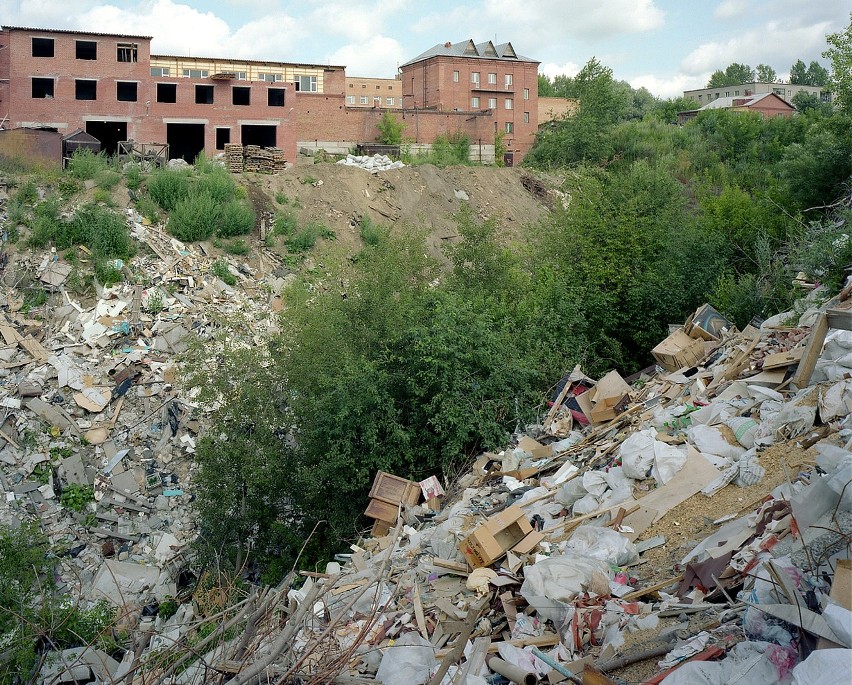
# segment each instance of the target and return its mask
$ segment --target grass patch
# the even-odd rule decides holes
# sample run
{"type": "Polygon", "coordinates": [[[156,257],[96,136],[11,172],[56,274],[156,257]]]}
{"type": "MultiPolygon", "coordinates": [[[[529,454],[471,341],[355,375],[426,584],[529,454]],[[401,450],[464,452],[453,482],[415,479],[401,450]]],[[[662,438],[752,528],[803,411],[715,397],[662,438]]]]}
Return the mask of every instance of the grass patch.
{"type": "Polygon", "coordinates": [[[135,202],[136,209],[141,215],[152,223],[156,223],[160,221],[161,215],[160,209],[156,202],[147,195],[144,195],[135,202]]]}
{"type": "Polygon", "coordinates": [[[372,221],[369,216],[364,215],[359,222],[360,233],[360,237],[365,244],[375,247],[379,245],[384,240],[386,233],[385,229],[372,221]]]}
{"type": "Polygon", "coordinates": [[[244,256],[249,254],[250,248],[247,242],[241,239],[237,239],[225,242],[222,248],[229,254],[240,256],[244,256]]]}
{"type": "Polygon", "coordinates": [[[289,203],[289,199],[287,195],[282,191],[275,192],[275,199],[278,204],[282,205],[286,205],[289,203]]]}
{"type": "Polygon", "coordinates": [[[29,179],[21,184],[17,189],[14,198],[18,203],[25,205],[34,205],[38,200],[38,192],[36,184],[33,180],[29,179]]]}
{"type": "Polygon", "coordinates": [[[66,508],[79,513],[83,511],[88,503],[94,501],[94,489],[90,486],[82,486],[72,483],[65,487],[61,495],[60,500],[61,505],[66,508]]]}
{"type": "Polygon", "coordinates": [[[284,241],[288,251],[295,253],[303,253],[313,248],[317,240],[321,235],[321,231],[324,226],[315,222],[310,222],[300,229],[293,235],[284,241]]]}
{"type": "Polygon", "coordinates": [[[230,270],[227,263],[224,259],[217,259],[212,266],[212,273],[218,278],[230,286],[236,285],[237,278],[230,270]]]}
{"type": "Polygon", "coordinates": [[[291,211],[285,211],[285,212],[277,216],[273,225],[273,234],[276,236],[290,236],[294,235],[298,226],[298,221],[295,214],[291,211]]]}
{"type": "Polygon", "coordinates": [[[96,203],[103,204],[113,209],[116,205],[110,191],[103,188],[96,188],[93,194],[93,201],[96,203]]]}
{"type": "Polygon", "coordinates": [[[469,137],[458,132],[446,135],[442,134],[436,137],[429,152],[413,155],[404,155],[405,164],[414,165],[432,164],[439,167],[459,165],[471,165],[469,148],[470,142],[469,137]]]}
{"type": "Polygon", "coordinates": [[[140,187],[144,179],[144,175],[140,165],[136,164],[129,164],[125,171],[125,179],[126,185],[129,190],[138,190],[140,187]]]}

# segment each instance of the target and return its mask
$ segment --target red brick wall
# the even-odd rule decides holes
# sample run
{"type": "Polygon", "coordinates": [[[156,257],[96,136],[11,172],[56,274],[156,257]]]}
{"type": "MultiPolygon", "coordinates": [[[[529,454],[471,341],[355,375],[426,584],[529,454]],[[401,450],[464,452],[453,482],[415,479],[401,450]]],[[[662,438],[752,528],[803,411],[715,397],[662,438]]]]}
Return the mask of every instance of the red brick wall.
{"type": "MultiPolygon", "coordinates": [[[[267,90],[270,85],[264,82],[237,82],[241,86],[251,87],[251,104],[247,106],[232,105],[231,88],[236,82],[205,79],[150,77],[150,41],[146,39],[128,39],[79,33],[70,34],[50,32],[13,30],[2,33],[2,40],[10,43],[9,49],[0,51],[10,63],[7,68],[11,86],[2,102],[9,114],[8,129],[26,123],[66,123],[63,133],[86,127],[86,119],[127,120],[128,137],[140,142],[167,142],[167,119],[203,120],[205,124],[205,151],[209,156],[215,154],[216,126],[231,127],[231,142],[240,142],[240,122],[264,123],[277,126],[277,146],[283,149],[288,160],[296,160],[296,105],[293,85],[280,83],[273,86],[285,88],[285,107],[270,107],[267,103],[267,90]],[[33,76],[55,78],[54,99],[32,99],[31,80],[33,76]],[[31,57],[31,36],[54,37],[54,58],[31,57]],[[75,100],[75,82],[76,78],[97,79],[97,99],[93,101],[75,100]],[[116,42],[138,42],[138,60],[135,64],[116,61],[116,42]],[[76,39],[98,41],[98,60],[76,60],[76,39]],[[136,102],[117,101],[115,84],[119,81],[138,81],[136,102]],[[177,103],[157,103],[156,86],[157,82],[177,84],[177,103]],[[195,103],[195,84],[214,86],[214,104],[195,103]]],[[[330,71],[332,83],[343,78],[330,71]]]]}
{"type": "MultiPolygon", "coordinates": [[[[497,99],[496,108],[491,111],[492,125],[505,132],[507,122],[512,124],[513,132],[505,134],[504,142],[515,155],[515,162],[520,161],[533,144],[538,125],[537,63],[532,62],[441,56],[437,56],[403,67],[401,71],[403,102],[405,108],[428,108],[444,112],[453,111],[470,112],[473,106],[470,98],[479,97],[478,110],[488,110],[489,98],[497,99]],[[489,73],[496,74],[497,84],[488,84],[489,73]],[[479,75],[479,84],[472,83],[470,76],[476,71],[479,75]],[[507,87],[504,80],[507,74],[512,75],[512,84],[507,87]],[[506,98],[512,99],[512,109],[506,109],[506,98]],[[524,89],[528,89],[529,97],[524,99],[524,89]],[[454,71],[458,71],[458,81],[454,80],[454,71]]],[[[495,131],[493,127],[490,133],[492,140],[495,131]]]]}
{"type": "Polygon", "coordinates": [[[774,97],[765,97],[752,106],[748,107],[748,111],[759,112],[766,118],[777,116],[791,117],[794,110],[786,102],[774,97]]]}

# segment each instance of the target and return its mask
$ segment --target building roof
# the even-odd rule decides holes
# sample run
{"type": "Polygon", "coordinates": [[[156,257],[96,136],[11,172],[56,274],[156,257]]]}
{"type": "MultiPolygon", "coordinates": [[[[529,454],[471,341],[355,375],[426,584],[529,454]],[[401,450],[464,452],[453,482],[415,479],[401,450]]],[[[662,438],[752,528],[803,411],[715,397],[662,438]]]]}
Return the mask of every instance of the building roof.
{"type": "Polygon", "coordinates": [[[503,43],[496,46],[490,41],[475,44],[472,39],[463,42],[438,44],[402,65],[402,67],[434,57],[443,56],[468,58],[473,59],[498,59],[539,64],[539,61],[517,54],[510,43],[503,43]]]}
{"type": "Polygon", "coordinates": [[[259,60],[255,59],[187,56],[174,55],[152,54],[150,60],[168,60],[172,59],[222,63],[243,64],[241,63],[276,66],[318,68],[330,70],[341,70],[346,68],[342,65],[316,64],[312,63],[290,62],[271,60],[259,60]]]}
{"type": "Polygon", "coordinates": [[[29,32],[52,33],[87,35],[107,37],[128,38],[152,40],[152,36],[145,36],[129,34],[107,33],[92,31],[65,29],[54,29],[31,27],[24,27],[3,25],[1,28],[5,31],[24,31],[29,32]]]}
{"type": "Polygon", "coordinates": [[[729,109],[735,107],[744,107],[748,108],[769,97],[774,97],[783,102],[790,107],[794,109],[792,105],[776,94],[771,92],[754,95],[746,96],[723,97],[717,98],[700,108],[698,111],[702,111],[716,109],[729,109]]]}

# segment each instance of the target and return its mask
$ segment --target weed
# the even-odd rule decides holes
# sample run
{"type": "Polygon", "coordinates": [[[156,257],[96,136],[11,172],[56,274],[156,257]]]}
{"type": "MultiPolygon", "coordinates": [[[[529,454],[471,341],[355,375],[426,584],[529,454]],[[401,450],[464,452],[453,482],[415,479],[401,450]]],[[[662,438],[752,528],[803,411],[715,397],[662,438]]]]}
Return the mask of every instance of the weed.
{"type": "Polygon", "coordinates": [[[224,259],[219,259],[214,262],[212,266],[212,273],[218,278],[230,286],[236,285],[237,280],[234,274],[230,270],[227,263],[224,259]]]}
{"type": "Polygon", "coordinates": [[[34,205],[38,200],[38,191],[35,182],[31,179],[26,181],[19,186],[15,195],[15,200],[19,203],[26,205],[34,205]]]}
{"type": "Polygon", "coordinates": [[[291,236],[295,234],[298,224],[297,218],[293,212],[289,211],[285,211],[284,213],[278,215],[275,220],[272,233],[276,236],[291,236]]]}
{"type": "Polygon", "coordinates": [[[164,305],[164,300],[162,292],[158,288],[153,288],[148,291],[147,302],[147,310],[152,314],[157,314],[163,311],[164,305]]]}
{"type": "Polygon", "coordinates": [[[121,179],[121,174],[115,170],[109,169],[105,169],[98,173],[95,180],[99,188],[101,188],[107,191],[111,190],[118,184],[121,179]]]}
{"type": "Polygon", "coordinates": [[[61,505],[66,508],[79,513],[83,511],[88,503],[94,501],[94,489],[90,486],[81,486],[75,483],[71,483],[65,487],[60,498],[61,505]]]}
{"type": "Polygon", "coordinates": [[[9,201],[7,208],[7,216],[10,226],[16,226],[27,223],[27,211],[24,205],[16,199],[9,201]]]}
{"type": "Polygon", "coordinates": [[[323,239],[331,241],[335,241],[337,237],[336,233],[330,228],[320,223],[319,228],[319,234],[323,239]]]}
{"type": "Polygon", "coordinates": [[[282,191],[275,192],[275,199],[278,204],[282,205],[286,205],[289,203],[289,199],[286,194],[282,191]]]}
{"type": "Polygon", "coordinates": [[[178,204],[189,196],[191,183],[190,172],[182,170],[165,168],[154,171],[150,176],[147,185],[150,196],[161,208],[171,212],[175,209],[178,204]]]}
{"type": "Polygon", "coordinates": [[[116,205],[116,204],[112,197],[111,192],[103,188],[96,188],[93,194],[93,200],[95,203],[102,204],[113,209],[116,205]]]}
{"type": "Polygon", "coordinates": [[[385,235],[385,231],[371,220],[370,217],[365,215],[360,219],[360,237],[365,244],[375,247],[381,243],[385,235]]]}
{"type": "Polygon", "coordinates": [[[304,177],[300,179],[300,183],[304,185],[316,185],[318,181],[319,180],[309,175],[304,177]]]}
{"type": "Polygon", "coordinates": [[[196,241],[203,240],[211,236],[216,230],[220,213],[220,206],[212,196],[199,194],[186,197],[178,202],[171,211],[168,226],[169,231],[176,237],[183,241],[196,241]]]}
{"type": "Polygon", "coordinates": [[[35,467],[32,472],[31,477],[41,484],[44,485],[48,483],[53,471],[52,465],[42,463],[35,467]]]}
{"type": "Polygon", "coordinates": [[[74,152],[74,153],[69,161],[68,168],[71,175],[81,180],[88,180],[93,179],[100,173],[107,170],[110,162],[104,153],[94,153],[87,149],[82,149],[74,152]]]}
{"type": "Polygon", "coordinates": [[[221,216],[219,220],[219,226],[216,232],[219,237],[230,237],[249,234],[253,230],[255,222],[255,215],[253,209],[243,201],[234,199],[221,207],[221,216]]]}
{"type": "Polygon", "coordinates": [[[76,194],[82,191],[84,187],[82,183],[75,177],[66,175],[59,180],[56,187],[59,194],[62,199],[66,200],[72,197],[76,194]]]}
{"type": "Polygon", "coordinates": [[[278,236],[272,231],[266,235],[264,242],[265,247],[272,249],[276,245],[278,236]]]}
{"type": "Polygon", "coordinates": [[[223,245],[223,249],[228,253],[234,255],[244,256],[249,254],[250,248],[247,242],[241,239],[236,239],[236,240],[225,242],[223,245]]]}
{"type": "Polygon", "coordinates": [[[159,606],[159,617],[165,621],[175,615],[179,607],[178,603],[174,598],[169,595],[168,594],[159,606]]]}
{"type": "Polygon", "coordinates": [[[322,225],[313,222],[306,225],[292,236],[285,241],[288,251],[295,253],[302,253],[311,249],[315,244],[321,233],[322,225]]]}
{"type": "Polygon", "coordinates": [[[47,302],[48,297],[46,292],[41,286],[31,286],[25,290],[23,304],[21,309],[22,313],[26,314],[33,310],[42,306],[47,302]]]}
{"type": "Polygon", "coordinates": [[[136,164],[130,164],[125,170],[126,185],[129,190],[138,190],[142,183],[144,177],[140,166],[136,164]]]}
{"type": "Polygon", "coordinates": [[[145,218],[154,223],[160,222],[160,210],[156,202],[147,195],[145,195],[136,200],[136,210],[145,218]]]}

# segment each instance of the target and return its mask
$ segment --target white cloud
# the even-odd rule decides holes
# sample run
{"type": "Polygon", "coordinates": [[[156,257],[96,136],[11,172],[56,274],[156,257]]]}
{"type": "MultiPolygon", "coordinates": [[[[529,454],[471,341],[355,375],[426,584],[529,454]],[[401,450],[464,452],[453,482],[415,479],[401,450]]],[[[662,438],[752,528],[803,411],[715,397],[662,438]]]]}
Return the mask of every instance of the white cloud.
{"type": "Polygon", "coordinates": [[[629,80],[630,85],[634,88],[644,87],[654,95],[663,99],[676,98],[682,96],[685,90],[691,90],[703,87],[709,77],[709,73],[700,77],[678,73],[667,77],[661,77],[651,74],[640,75],[629,80]]]}
{"type": "Polygon", "coordinates": [[[790,27],[787,21],[773,22],[758,30],[747,31],[733,36],[726,41],[705,43],[693,50],[681,61],[681,69],[685,74],[694,76],[719,69],[723,69],[733,62],[745,63],[755,66],[760,62],[774,66],[780,74],[797,58],[807,61],[818,57],[824,48],[826,34],[832,27],[826,22],[800,27],[790,27]]]}
{"type": "Polygon", "coordinates": [[[542,63],[539,67],[539,73],[553,79],[555,76],[562,75],[573,77],[579,72],[582,67],[574,62],[568,62],[561,65],[551,62],[547,63],[542,63]]]}
{"type": "Polygon", "coordinates": [[[346,65],[347,75],[367,76],[389,78],[396,76],[396,67],[410,58],[408,51],[395,39],[380,35],[371,37],[362,42],[348,44],[332,53],[329,57],[329,62],[333,64],[346,65]]]}
{"type": "Polygon", "coordinates": [[[722,0],[713,13],[714,18],[721,20],[726,20],[739,18],[746,15],[749,9],[749,0],[722,0]]]}

